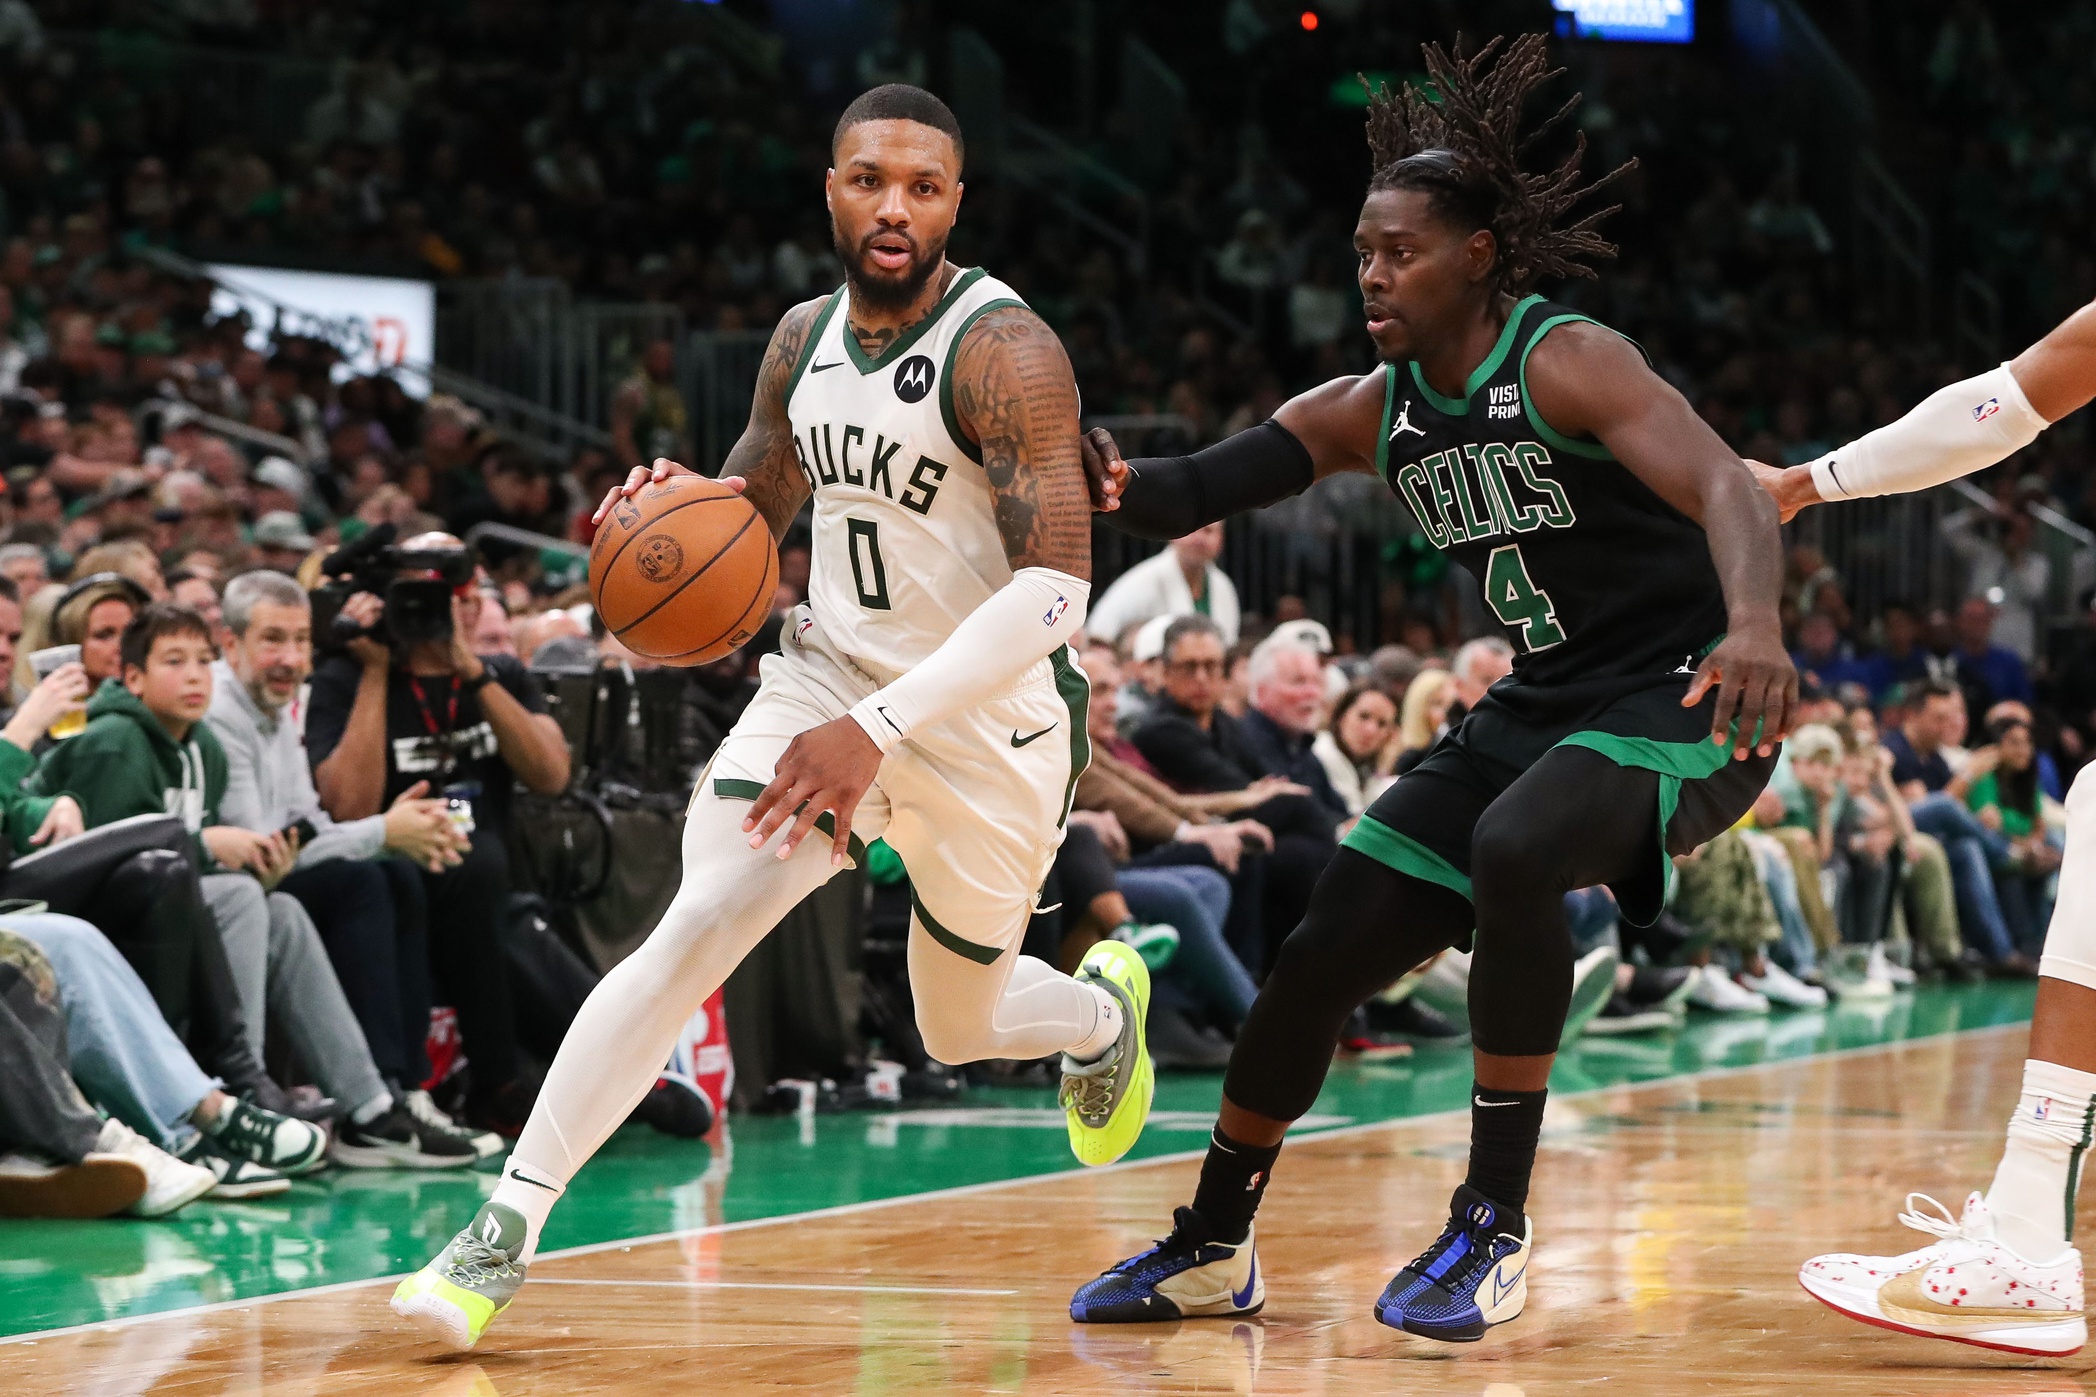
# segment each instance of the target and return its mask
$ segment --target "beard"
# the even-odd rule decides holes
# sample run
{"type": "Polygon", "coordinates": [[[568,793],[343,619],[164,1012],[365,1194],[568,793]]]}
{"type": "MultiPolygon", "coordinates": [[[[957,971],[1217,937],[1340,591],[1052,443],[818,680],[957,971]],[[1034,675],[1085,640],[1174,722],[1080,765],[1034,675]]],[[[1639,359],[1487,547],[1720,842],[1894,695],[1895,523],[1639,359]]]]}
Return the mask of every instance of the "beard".
{"type": "Polygon", "coordinates": [[[911,263],[899,273],[889,273],[870,262],[870,243],[886,230],[875,230],[853,246],[842,232],[833,228],[833,248],[844,268],[853,302],[878,312],[898,312],[909,308],[944,263],[947,239],[943,236],[929,246],[921,246],[910,233],[890,234],[908,240],[913,254],[911,263]]]}
{"type": "Polygon", "coordinates": [[[282,711],[296,695],[299,677],[295,671],[287,669],[274,669],[256,672],[246,685],[251,698],[263,712],[274,714],[282,711]],[[282,701],[277,700],[268,688],[271,683],[281,684],[289,688],[292,692],[282,701]]]}

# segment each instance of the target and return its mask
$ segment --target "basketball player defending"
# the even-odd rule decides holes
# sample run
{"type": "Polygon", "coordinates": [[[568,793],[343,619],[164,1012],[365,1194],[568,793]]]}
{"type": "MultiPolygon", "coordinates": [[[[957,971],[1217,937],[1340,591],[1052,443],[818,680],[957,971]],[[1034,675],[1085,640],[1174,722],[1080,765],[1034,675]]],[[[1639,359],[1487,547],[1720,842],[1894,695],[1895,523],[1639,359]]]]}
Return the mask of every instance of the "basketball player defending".
{"type": "Polygon", "coordinates": [[[1303,922],[1285,941],[1230,1056],[1220,1117],[1193,1197],[1162,1241],[1078,1289],[1069,1309],[1083,1323],[1250,1314],[1264,1299],[1251,1226],[1289,1125],[1315,1102],[1346,1018],[1367,997],[1451,945],[1475,937],[1469,996],[1476,1064],[1469,1168],[1436,1238],[1388,1283],[1373,1309],[1380,1322],[1426,1338],[1467,1342],[1522,1313],[1532,1237],[1528,1198],[1550,1071],[1567,1016],[1574,965],[1562,894],[1599,883],[1613,887],[1625,918],[1649,924],[1661,909],[1669,861],[1730,827],[1761,791],[1795,704],[1796,680],[1777,622],[1781,554],[1776,512],[1743,463],[1625,338],[1528,289],[1614,250],[1591,230],[1598,214],[1559,226],[1581,190],[1577,152],[1547,174],[1519,169],[1523,103],[1550,74],[1541,36],[1463,59],[1426,49],[1434,94],[1380,92],[1369,103],[1373,173],[1354,235],[1367,327],[1383,365],[1299,395],[1266,423],[1187,457],[1126,461],[1110,523],[1164,537],[1300,491],[1321,475],[1376,472],[1403,499],[1430,541],[1474,573],[1516,653],[1513,670],[1361,817],[1320,879],[1303,922]]]}
{"type": "MultiPolygon", "coordinates": [[[[1143,1028],[1150,986],[1140,958],[1115,941],[1094,948],[1073,980],[1016,949],[1060,841],[1074,783],[1088,762],[1086,680],[1065,643],[1079,632],[1089,596],[1091,505],[1079,452],[1078,399],[1071,368],[1053,332],[1002,283],[943,256],[961,196],[961,132],[945,104],[918,88],[890,84],[858,97],[837,124],[826,190],[846,286],[783,317],[761,368],[750,425],[725,464],[778,536],[814,495],[810,594],[762,665],[762,689],[703,773],[686,816],[681,890],[645,944],[604,978],[575,1019],[495,1192],[468,1227],[395,1293],[393,1308],[454,1347],[470,1347],[519,1289],[548,1214],[571,1179],[650,1089],[682,1025],[780,919],[862,850],[861,839],[884,836],[909,867],[914,913],[907,961],[925,1049],[943,1063],[1063,1054],[1063,1097],[1073,1149],[1089,1165],[1119,1159],[1142,1129],[1153,1085],[1143,1028]]],[[[609,511],[652,477],[644,467],[604,502],[609,511]]],[[[655,480],[682,467],[656,462],[655,480]]]]}
{"type": "MultiPolygon", "coordinates": [[[[1900,1221],[1939,1240],[1892,1258],[1829,1253],[1804,1263],[1799,1278],[1807,1291],[1844,1315],[1884,1327],[2018,1353],[2057,1355],[2080,1350],[2086,1340],[2081,1256],[2071,1242],[2081,1168],[2096,1130],[2096,764],[2078,774],[2066,799],[2068,829],[2055,909],[2044,946],[2032,1034],[2019,1098],[1990,1190],[1969,1194],[1960,1217],[1925,1195],[1910,1194],[1900,1221]]],[[[2096,304],[2083,308],[2011,362],[1940,390],[1900,419],[1810,463],[1782,470],[1759,468],[1786,519],[1812,504],[1927,489],[1996,464],[2034,441],[2040,432],[2096,398],[2096,304]]]]}

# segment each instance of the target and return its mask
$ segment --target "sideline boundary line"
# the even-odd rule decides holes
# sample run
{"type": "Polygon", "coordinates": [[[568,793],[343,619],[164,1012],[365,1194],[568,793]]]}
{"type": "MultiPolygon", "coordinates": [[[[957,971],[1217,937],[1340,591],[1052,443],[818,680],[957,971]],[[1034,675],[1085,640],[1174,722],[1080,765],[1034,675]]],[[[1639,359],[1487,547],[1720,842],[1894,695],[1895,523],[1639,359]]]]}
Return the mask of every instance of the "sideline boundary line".
{"type": "MultiPolygon", "coordinates": [[[[923,1201],[963,1197],[1080,1173],[1103,1175],[1201,1159],[1206,1147],[1157,1155],[1087,1170],[1081,1166],[753,1219],[658,1232],[538,1253],[535,1263],[694,1238],[860,1214],[923,1201]]],[[[1699,1084],[1755,1073],[1899,1052],[1924,1045],[2030,1029],[2029,1019],[1802,1055],[1768,1062],[1732,1066],[1552,1094],[1556,1100],[1590,1099],[1610,1093],[1699,1084]]],[[[43,1340],[162,1323],[300,1298],[397,1283],[407,1272],[276,1292],[0,1337],[0,1347],[34,1344],[43,1340]]],[[[1296,1138],[1299,1145],[1468,1116],[1468,1106],[1313,1131],[1296,1138]]]]}

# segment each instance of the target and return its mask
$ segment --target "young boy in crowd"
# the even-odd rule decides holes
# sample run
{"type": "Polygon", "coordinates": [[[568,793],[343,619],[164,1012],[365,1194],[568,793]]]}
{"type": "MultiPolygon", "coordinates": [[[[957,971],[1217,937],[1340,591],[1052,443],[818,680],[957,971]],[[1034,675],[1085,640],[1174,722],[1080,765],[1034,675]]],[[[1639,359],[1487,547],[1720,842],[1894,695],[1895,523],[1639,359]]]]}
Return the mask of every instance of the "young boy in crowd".
{"type": "Polygon", "coordinates": [[[476,1157],[471,1143],[427,1127],[386,1089],[310,918],[293,898],[270,891],[296,861],[297,838],[223,825],[217,816],[229,769],[224,751],[203,718],[210,706],[216,650],[207,624],[196,611],[171,603],[153,603],[133,617],[120,642],[121,680],[106,682],[88,703],[88,727],[44,756],[36,780],[43,792],[68,792],[80,802],[89,829],[140,814],[174,814],[195,835],[203,868],[202,889],[221,930],[258,1058],[263,1026],[272,1015],[284,1025],[295,1053],[325,1091],[349,1108],[331,1152],[338,1163],[356,1168],[469,1166],[476,1157]]]}

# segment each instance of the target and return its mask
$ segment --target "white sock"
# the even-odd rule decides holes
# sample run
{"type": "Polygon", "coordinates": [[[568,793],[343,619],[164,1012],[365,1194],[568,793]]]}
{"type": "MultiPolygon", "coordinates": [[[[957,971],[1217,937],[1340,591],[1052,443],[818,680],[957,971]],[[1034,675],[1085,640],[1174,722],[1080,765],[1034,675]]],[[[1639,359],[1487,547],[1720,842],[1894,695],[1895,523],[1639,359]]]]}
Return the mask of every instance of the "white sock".
{"type": "Polygon", "coordinates": [[[2075,1199],[2084,1159],[2096,1126],[2096,1075],[2042,1060],[2026,1060],[2021,1093],[2007,1132],[2006,1147],[1987,1197],[1999,1240],[2016,1253],[2038,1264],[2055,1259],[2071,1244],[2075,1199]]]}
{"type": "Polygon", "coordinates": [[[1087,984],[1097,1006],[1097,1018],[1091,1032],[1079,1042],[1066,1050],[1070,1057],[1080,1062],[1095,1060],[1112,1048],[1120,1037],[1124,1018],[1121,1003],[1110,992],[1095,984],[1087,984]]]}
{"type": "Polygon", "coordinates": [[[382,1090],[379,1094],[351,1111],[349,1118],[352,1124],[360,1126],[367,1125],[378,1119],[392,1110],[395,1103],[390,1092],[382,1090]]]}
{"type": "Polygon", "coordinates": [[[529,1263],[537,1251],[543,1227],[553,1207],[564,1193],[566,1184],[547,1171],[518,1161],[513,1154],[504,1167],[501,1179],[488,1201],[512,1208],[524,1218],[528,1235],[519,1261],[529,1263]]]}

